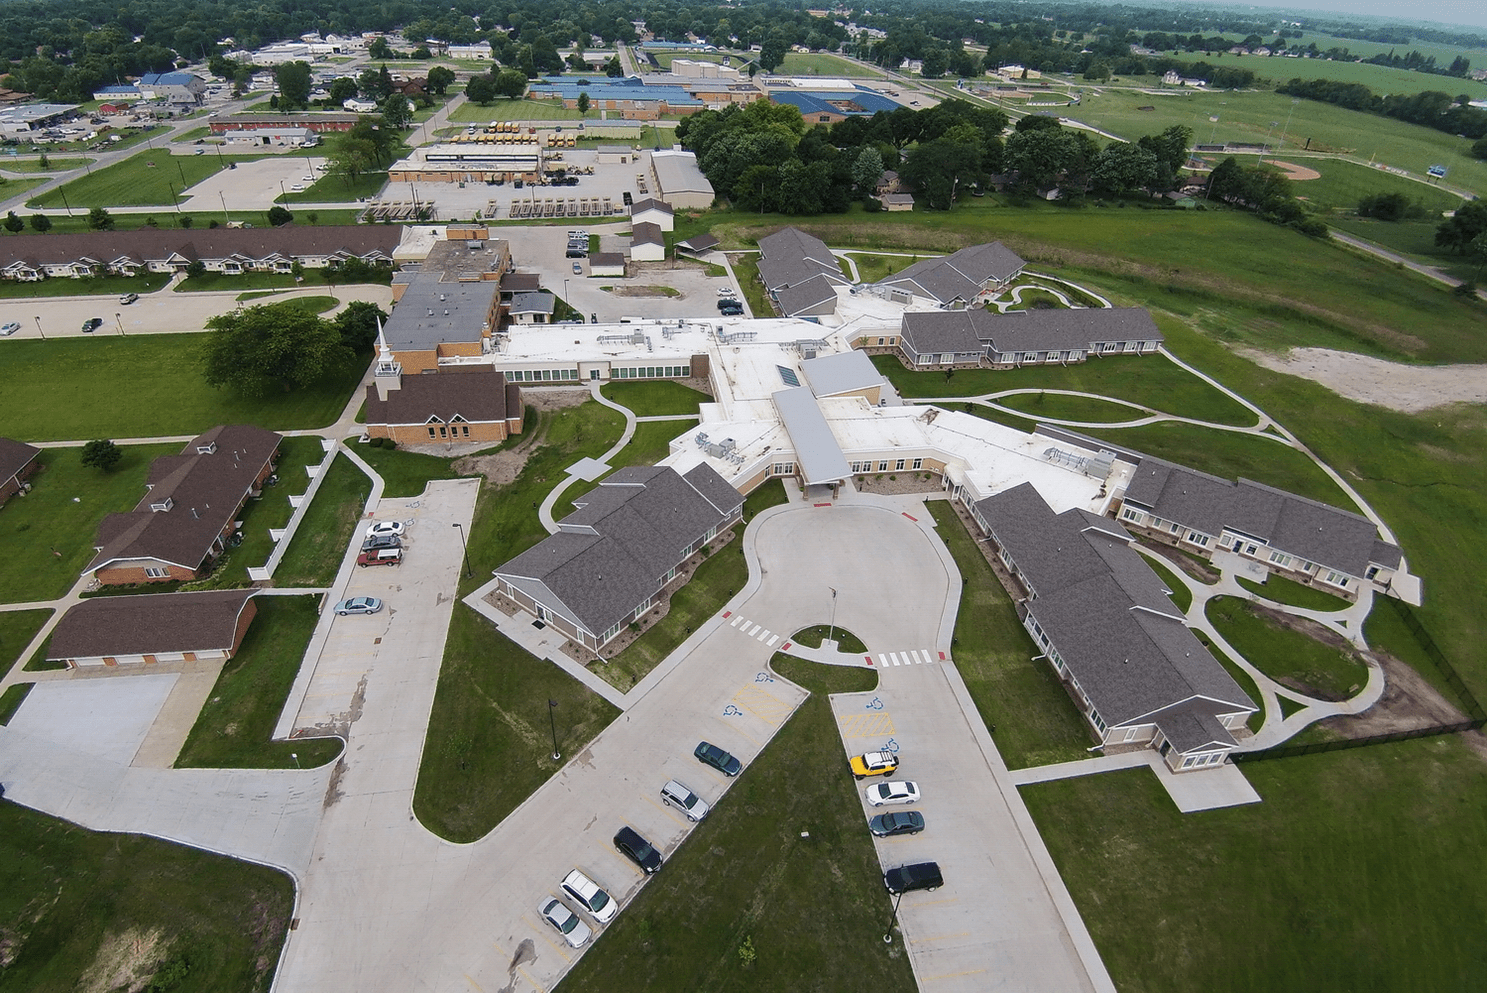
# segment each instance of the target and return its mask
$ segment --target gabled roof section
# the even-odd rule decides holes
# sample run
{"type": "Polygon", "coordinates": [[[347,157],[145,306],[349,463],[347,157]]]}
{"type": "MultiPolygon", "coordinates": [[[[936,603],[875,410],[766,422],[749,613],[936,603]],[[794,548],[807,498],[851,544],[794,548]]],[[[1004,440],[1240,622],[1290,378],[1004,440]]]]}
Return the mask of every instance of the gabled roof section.
{"type": "Polygon", "coordinates": [[[786,228],[758,240],[761,256],[758,266],[761,278],[772,293],[784,288],[801,284],[816,277],[822,277],[842,286],[849,282],[842,274],[839,264],[826,245],[820,239],[794,228],[786,228]]]}
{"type": "Polygon", "coordinates": [[[665,242],[664,234],[661,228],[656,223],[643,221],[632,224],[632,245],[657,245],[664,246],[665,242]]]}
{"type": "Polygon", "coordinates": [[[801,366],[813,393],[817,398],[839,395],[883,386],[885,378],[875,367],[866,353],[859,349],[849,349],[843,352],[805,360],[801,366]]]}
{"type": "Polygon", "coordinates": [[[9,480],[26,468],[40,453],[40,449],[25,443],[6,438],[0,438],[0,483],[9,480]]]}
{"type": "Polygon", "coordinates": [[[796,453],[796,460],[802,476],[807,484],[830,483],[845,479],[851,475],[850,467],[830,427],[809,388],[803,386],[773,393],[772,398],[796,453]]]}
{"type": "Polygon", "coordinates": [[[66,265],[85,258],[102,259],[128,258],[161,262],[175,255],[188,261],[232,258],[261,259],[275,252],[298,257],[318,257],[339,254],[364,258],[391,257],[405,230],[400,225],[374,225],[301,226],[290,224],[279,227],[202,229],[144,228],[127,231],[106,231],[69,234],[17,234],[0,239],[0,269],[17,261],[32,260],[41,265],[66,265]]]}
{"type": "Polygon", "coordinates": [[[944,305],[958,301],[970,303],[988,284],[1004,282],[1017,274],[1025,266],[1026,262],[998,241],[966,248],[946,257],[923,260],[913,264],[898,273],[879,281],[878,286],[911,288],[915,295],[928,297],[944,305]]]}
{"type": "Polygon", "coordinates": [[[776,291],[776,300],[784,316],[789,317],[808,315],[814,316],[835,311],[837,297],[834,287],[841,284],[826,275],[816,275],[800,283],[781,288],[776,291]]]}
{"type": "Polygon", "coordinates": [[[522,415],[519,392],[513,405],[504,374],[490,369],[465,372],[452,367],[437,374],[404,376],[399,389],[389,390],[385,401],[379,399],[376,386],[371,384],[366,387],[366,418],[368,424],[389,425],[425,424],[432,421],[451,422],[457,418],[470,423],[502,422],[522,415]]]}
{"type": "Polygon", "coordinates": [[[902,314],[900,332],[912,351],[919,354],[978,353],[984,349],[983,343],[978,339],[969,313],[941,311],[911,312],[902,314]]]}
{"type": "Polygon", "coordinates": [[[91,598],[71,607],[56,624],[48,646],[47,659],[55,661],[71,659],[186,652],[232,650],[242,611],[257,590],[229,590],[91,598]]]}

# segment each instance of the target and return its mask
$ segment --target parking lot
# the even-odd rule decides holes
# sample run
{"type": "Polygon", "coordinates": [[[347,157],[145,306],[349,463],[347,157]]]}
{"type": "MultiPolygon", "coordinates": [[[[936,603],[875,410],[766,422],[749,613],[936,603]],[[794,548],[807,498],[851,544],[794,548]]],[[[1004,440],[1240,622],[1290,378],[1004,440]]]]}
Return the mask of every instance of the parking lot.
{"type": "MultiPolygon", "coordinates": [[[[308,188],[322,173],[321,167],[328,163],[323,155],[311,155],[308,150],[287,150],[281,155],[239,163],[233,168],[224,169],[186,190],[183,207],[190,210],[208,212],[227,209],[233,210],[268,209],[285,193],[295,193],[308,188]]],[[[239,147],[232,145],[223,146],[223,152],[260,152],[269,149],[243,142],[239,147]]],[[[215,147],[195,146],[207,155],[216,155],[215,147]]],[[[178,148],[176,154],[189,154],[178,148]]]]}
{"type": "MultiPolygon", "coordinates": [[[[563,198],[565,210],[567,200],[609,198],[616,215],[627,222],[628,207],[624,204],[623,195],[628,192],[635,200],[656,196],[656,191],[650,179],[648,162],[599,163],[597,149],[562,149],[563,160],[549,161],[548,168],[573,166],[582,170],[593,169],[592,174],[577,175],[577,185],[525,185],[518,190],[512,182],[503,184],[430,182],[398,183],[396,193],[398,199],[411,199],[409,187],[415,188],[419,202],[435,202],[441,218],[470,217],[478,211],[497,222],[512,219],[512,204],[542,205],[548,199],[563,198]]],[[[603,222],[604,217],[580,216],[576,210],[569,219],[576,226],[603,222]]],[[[565,217],[546,217],[552,223],[564,223],[565,217]]]]}

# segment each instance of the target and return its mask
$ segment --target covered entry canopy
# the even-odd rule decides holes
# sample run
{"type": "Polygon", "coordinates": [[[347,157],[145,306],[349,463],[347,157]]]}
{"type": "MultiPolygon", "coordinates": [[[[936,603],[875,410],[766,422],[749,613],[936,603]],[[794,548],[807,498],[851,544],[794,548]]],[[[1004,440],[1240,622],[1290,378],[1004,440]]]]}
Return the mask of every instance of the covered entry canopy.
{"type": "Polygon", "coordinates": [[[772,398],[796,453],[796,461],[806,485],[833,483],[846,479],[851,475],[850,468],[833,433],[818,406],[814,395],[808,387],[798,387],[773,393],[772,398]]]}

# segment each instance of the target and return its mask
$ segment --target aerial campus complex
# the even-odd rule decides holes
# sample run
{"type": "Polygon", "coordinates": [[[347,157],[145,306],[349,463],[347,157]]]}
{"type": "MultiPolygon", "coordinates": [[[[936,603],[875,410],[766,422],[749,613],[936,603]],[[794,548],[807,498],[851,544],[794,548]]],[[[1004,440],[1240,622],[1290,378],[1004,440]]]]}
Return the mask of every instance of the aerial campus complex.
{"type": "MultiPolygon", "coordinates": [[[[177,222],[82,230],[73,205],[35,199],[41,223],[0,238],[0,348],[26,398],[0,424],[0,543],[19,564],[0,568],[0,647],[16,656],[0,683],[0,792],[7,811],[61,819],[68,840],[128,836],[203,859],[186,872],[223,905],[178,916],[226,915],[239,949],[116,910],[74,954],[89,989],[148,989],[231,958],[230,988],[280,990],[666,988],[658,969],[688,988],[801,985],[820,961],[821,988],[1117,990],[1131,980],[1124,927],[1173,928],[1127,900],[1142,883],[1163,908],[1187,882],[1144,870],[1121,889],[1089,866],[1136,857],[1132,833],[1181,839],[1194,877],[1229,858],[1226,833],[1308,793],[1265,759],[1479,729],[1480,708],[1414,614],[1446,585],[1437,541],[1377,502],[1379,465],[1334,467],[1271,383],[1237,372],[1230,353],[1193,333],[1222,308],[1201,293],[1191,314],[1088,260],[1069,265],[1014,222],[1015,199],[958,226],[888,161],[855,182],[873,240],[918,222],[930,247],[864,248],[862,231],[728,208],[745,186],[714,190],[715,161],[654,130],[771,105],[821,129],[960,102],[1047,98],[1042,72],[1016,65],[941,87],[918,75],[755,74],[699,41],[573,50],[573,73],[535,73],[507,120],[466,94],[428,104],[353,211],[314,196],[345,177],[341,152],[383,103],[324,103],[382,35],[314,36],[238,53],[257,68],[231,97],[199,66],[101,86],[86,114],[167,122],[177,222]],[[325,109],[286,115],[248,104],[254,88],[284,96],[276,66],[306,62],[325,109]],[[822,948],[837,938],[867,947],[849,967],[822,948]],[[242,329],[229,362],[209,346],[242,329]],[[288,206],[295,220],[244,221],[288,206]]],[[[7,131],[65,140],[68,104],[0,109],[7,131]]],[[[462,83],[498,76],[489,42],[439,47],[462,83]]],[[[0,918],[0,974],[42,946],[25,927],[0,918]]],[[[15,821],[17,841],[61,865],[47,821],[15,821]]],[[[432,76],[398,72],[390,99],[430,97],[432,76]]],[[[1221,224],[1161,193],[1162,217],[1221,224]]],[[[978,177],[977,198],[1018,183],[978,177]]]]}

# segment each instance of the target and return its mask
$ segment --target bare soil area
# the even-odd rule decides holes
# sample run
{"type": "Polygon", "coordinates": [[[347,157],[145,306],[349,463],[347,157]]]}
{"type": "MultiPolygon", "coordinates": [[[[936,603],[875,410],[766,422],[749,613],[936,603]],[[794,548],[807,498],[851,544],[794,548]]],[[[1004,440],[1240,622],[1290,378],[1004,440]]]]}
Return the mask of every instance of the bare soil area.
{"type": "Polygon", "coordinates": [[[1396,363],[1364,355],[1321,348],[1294,348],[1281,355],[1257,349],[1241,348],[1236,352],[1267,369],[1312,380],[1348,399],[1407,413],[1414,413],[1454,403],[1487,403],[1487,365],[1469,365],[1425,366],[1396,363]]]}
{"type": "Polygon", "coordinates": [[[858,492],[891,495],[926,493],[943,493],[943,488],[938,477],[931,473],[907,471],[888,473],[865,474],[852,477],[852,484],[858,492]]]}
{"type": "MultiPolygon", "coordinates": [[[[488,455],[463,457],[452,462],[452,468],[460,475],[483,475],[490,486],[503,486],[515,482],[531,455],[543,442],[546,432],[540,418],[535,426],[531,426],[516,445],[488,455]]],[[[526,404],[541,410],[550,410],[576,406],[592,397],[587,389],[562,389],[524,391],[523,398],[526,404]]]]}
{"type": "Polygon", "coordinates": [[[1289,180],[1296,181],[1316,180],[1321,178],[1321,174],[1314,169],[1294,163],[1271,159],[1263,162],[1262,164],[1274,166],[1285,172],[1289,180]]]}
{"type": "Polygon", "coordinates": [[[1143,537],[1137,540],[1141,546],[1162,556],[1180,571],[1192,578],[1207,585],[1212,585],[1218,582],[1222,574],[1210,565],[1182,552],[1175,548],[1143,537]]]}
{"type": "Polygon", "coordinates": [[[1409,665],[1388,654],[1374,652],[1365,656],[1383,666],[1386,680],[1384,694],[1377,703],[1362,714],[1331,718],[1317,722],[1317,726],[1328,729],[1342,737],[1353,739],[1461,722],[1469,719],[1409,665]]]}

